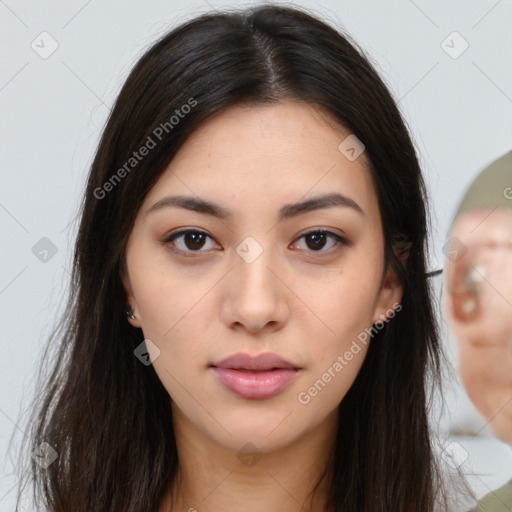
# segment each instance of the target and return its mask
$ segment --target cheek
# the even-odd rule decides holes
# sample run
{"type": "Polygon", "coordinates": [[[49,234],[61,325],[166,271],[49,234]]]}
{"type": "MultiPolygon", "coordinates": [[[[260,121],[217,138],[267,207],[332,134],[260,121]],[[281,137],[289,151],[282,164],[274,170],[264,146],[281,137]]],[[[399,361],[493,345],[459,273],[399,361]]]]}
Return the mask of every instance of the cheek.
{"type": "Polygon", "coordinates": [[[149,338],[153,337],[161,343],[165,344],[182,330],[199,329],[197,322],[206,323],[202,303],[215,283],[215,277],[204,271],[191,272],[190,268],[183,271],[177,265],[173,265],[165,251],[160,250],[157,255],[150,251],[145,255],[141,252],[133,255],[133,267],[134,271],[131,277],[132,286],[142,321],[142,325],[145,336],[149,338]]]}
{"type": "Polygon", "coordinates": [[[153,360],[153,366],[159,378],[174,400],[187,400],[187,389],[191,388],[190,376],[200,374],[208,364],[212,345],[216,345],[218,338],[211,328],[212,298],[208,293],[212,286],[211,279],[201,278],[191,280],[169,275],[165,278],[151,277],[149,269],[145,274],[140,274],[145,276],[138,298],[144,337],[151,340],[158,348],[160,352],[157,358],[153,360]]]}
{"type": "Polygon", "coordinates": [[[320,284],[308,283],[310,302],[310,308],[315,314],[310,313],[304,321],[306,332],[306,339],[315,339],[314,348],[310,345],[311,364],[307,378],[302,384],[303,401],[299,400],[301,404],[306,402],[314,404],[312,408],[319,411],[332,408],[341,401],[357,376],[366,356],[372,335],[371,329],[379,284],[378,263],[367,260],[363,266],[372,271],[362,272],[358,265],[344,267],[343,273],[331,276],[320,284]]]}
{"type": "Polygon", "coordinates": [[[308,305],[314,314],[315,321],[312,325],[318,326],[317,331],[322,334],[321,338],[325,341],[324,346],[327,351],[337,348],[341,348],[365,328],[372,325],[378,293],[378,278],[375,272],[352,272],[348,270],[336,276],[332,276],[320,284],[311,282],[307,283],[309,301],[308,305]]]}
{"type": "Polygon", "coordinates": [[[143,327],[144,337],[148,338],[156,344],[159,349],[159,356],[152,361],[154,369],[162,383],[174,401],[183,404],[190,400],[190,392],[195,389],[194,395],[200,395],[202,391],[196,387],[205,385],[201,379],[191,381],[191,376],[201,376],[207,364],[210,345],[218,340],[208,332],[208,317],[205,308],[207,304],[194,294],[180,295],[174,286],[163,287],[161,282],[159,287],[154,289],[154,293],[148,294],[143,307],[143,327]]]}

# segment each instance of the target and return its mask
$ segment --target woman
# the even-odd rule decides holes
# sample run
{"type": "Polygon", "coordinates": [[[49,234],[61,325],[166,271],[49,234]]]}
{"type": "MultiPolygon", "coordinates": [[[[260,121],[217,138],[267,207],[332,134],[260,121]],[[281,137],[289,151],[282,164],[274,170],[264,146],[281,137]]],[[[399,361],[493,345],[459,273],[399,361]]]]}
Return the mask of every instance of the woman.
{"type": "Polygon", "coordinates": [[[208,510],[415,511],[449,510],[428,422],[428,385],[438,386],[442,357],[426,269],[427,197],[414,146],[392,96],[365,56],[347,37],[303,10],[267,5],[252,10],[203,15],[172,30],[146,52],[129,75],[112,110],[90,170],[75,250],[71,297],[52,374],[41,396],[32,442],[43,452],[44,468],[34,461],[32,471],[45,506],[52,511],[149,511],[208,510]]]}

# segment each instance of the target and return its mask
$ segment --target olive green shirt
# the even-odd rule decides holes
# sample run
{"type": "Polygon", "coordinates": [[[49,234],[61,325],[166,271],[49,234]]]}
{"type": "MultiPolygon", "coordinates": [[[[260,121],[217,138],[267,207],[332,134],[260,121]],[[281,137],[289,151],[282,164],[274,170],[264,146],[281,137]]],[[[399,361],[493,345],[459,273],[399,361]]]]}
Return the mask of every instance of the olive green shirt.
{"type": "Polygon", "coordinates": [[[500,488],[493,491],[484,496],[483,498],[478,501],[478,505],[476,509],[477,512],[512,512],[512,480],[500,488]]]}

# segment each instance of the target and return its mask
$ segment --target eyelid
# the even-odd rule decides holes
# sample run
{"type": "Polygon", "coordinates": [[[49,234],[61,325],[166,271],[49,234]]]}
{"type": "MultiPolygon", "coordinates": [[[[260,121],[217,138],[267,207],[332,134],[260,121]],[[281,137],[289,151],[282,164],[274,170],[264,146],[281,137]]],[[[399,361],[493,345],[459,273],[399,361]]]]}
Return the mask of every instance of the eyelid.
{"type": "Polygon", "coordinates": [[[345,238],[345,236],[339,234],[330,230],[330,229],[323,227],[319,227],[315,228],[309,228],[304,232],[300,233],[294,240],[297,241],[308,235],[317,233],[324,234],[328,237],[333,239],[337,242],[334,247],[326,251],[316,251],[310,250],[306,252],[313,257],[321,257],[324,255],[330,255],[335,249],[338,245],[339,250],[341,245],[341,247],[347,247],[351,245],[351,242],[345,238]]]}
{"type": "MultiPolygon", "coordinates": [[[[324,234],[328,237],[333,238],[336,242],[335,246],[348,246],[352,243],[342,235],[336,233],[325,227],[318,227],[316,228],[309,228],[305,231],[301,233],[294,239],[294,243],[308,235],[317,233],[324,234]]],[[[164,237],[162,243],[166,246],[181,236],[191,233],[197,233],[205,235],[208,238],[215,240],[208,232],[198,228],[184,228],[164,237]]],[[[171,250],[187,257],[196,257],[202,254],[207,254],[212,251],[201,251],[203,250],[186,252],[179,249],[171,249],[171,250]]],[[[315,251],[311,250],[305,251],[314,257],[321,257],[325,254],[329,254],[334,250],[332,248],[326,251],[315,251]]]]}
{"type": "MultiPolygon", "coordinates": [[[[208,238],[214,240],[214,238],[204,230],[197,228],[184,228],[165,236],[161,243],[165,246],[170,245],[175,239],[187,234],[192,233],[198,233],[204,235],[208,238]]],[[[195,257],[212,252],[210,251],[194,251],[186,252],[176,248],[171,248],[172,251],[186,257],[195,257]]]]}

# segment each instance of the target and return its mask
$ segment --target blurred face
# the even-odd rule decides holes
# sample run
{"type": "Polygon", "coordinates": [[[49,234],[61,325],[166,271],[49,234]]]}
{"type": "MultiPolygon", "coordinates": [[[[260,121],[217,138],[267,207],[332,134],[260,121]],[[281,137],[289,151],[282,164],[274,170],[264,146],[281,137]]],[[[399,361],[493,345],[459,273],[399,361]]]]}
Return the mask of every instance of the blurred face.
{"type": "Polygon", "coordinates": [[[447,260],[445,281],[447,293],[442,297],[448,321],[457,339],[459,352],[459,368],[461,379],[470,398],[480,413],[488,422],[495,435],[505,442],[512,443],[512,212],[511,208],[476,208],[461,213],[455,221],[450,234],[450,256],[447,260]]]}
{"type": "Polygon", "coordinates": [[[510,344],[512,349],[512,317],[511,313],[512,295],[512,208],[475,208],[460,214],[454,222],[450,235],[453,250],[457,251],[446,263],[446,281],[448,293],[445,299],[448,317],[460,343],[462,351],[468,346],[490,347],[510,344]]]}
{"type": "Polygon", "coordinates": [[[335,418],[336,408],[352,384],[364,360],[371,338],[365,330],[393,315],[403,292],[391,272],[384,275],[384,242],[377,200],[364,152],[359,156],[351,138],[338,147],[350,134],[309,105],[287,102],[258,108],[235,106],[200,127],[187,141],[145,199],[134,224],[126,251],[127,273],[123,281],[136,319],[131,321],[151,342],[149,349],[154,368],[171,397],[175,424],[193,429],[222,446],[236,450],[250,441],[263,452],[286,446],[335,418]]]}

